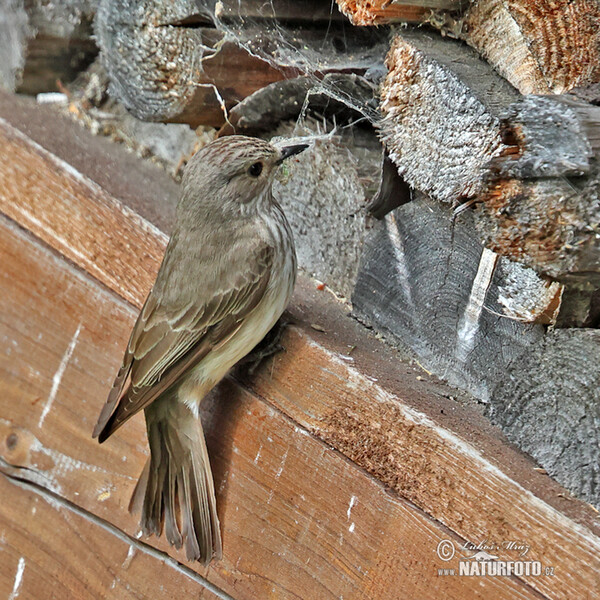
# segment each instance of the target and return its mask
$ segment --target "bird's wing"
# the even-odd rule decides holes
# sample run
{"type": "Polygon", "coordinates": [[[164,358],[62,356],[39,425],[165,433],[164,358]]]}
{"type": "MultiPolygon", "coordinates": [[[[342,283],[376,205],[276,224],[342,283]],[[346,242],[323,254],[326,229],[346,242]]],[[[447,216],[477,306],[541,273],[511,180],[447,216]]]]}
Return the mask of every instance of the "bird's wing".
{"type": "Polygon", "coordinates": [[[182,304],[161,300],[155,292],[156,285],[150,293],[134,327],[122,365],[93,433],[102,442],[127,420],[162,394],[189,368],[195,365],[213,349],[227,341],[240,327],[245,317],[258,305],[264,294],[270,278],[274,249],[263,241],[254,243],[252,248],[227,269],[208,269],[201,296],[182,304]]]}

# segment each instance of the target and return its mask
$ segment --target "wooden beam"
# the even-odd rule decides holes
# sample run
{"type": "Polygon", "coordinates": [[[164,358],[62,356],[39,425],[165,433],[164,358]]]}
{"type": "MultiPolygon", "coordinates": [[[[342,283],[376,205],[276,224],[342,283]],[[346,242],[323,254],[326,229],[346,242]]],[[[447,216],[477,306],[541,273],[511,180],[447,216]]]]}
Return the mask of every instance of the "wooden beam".
{"type": "Polygon", "coordinates": [[[0,504],[0,526],[3,561],[0,565],[0,595],[4,598],[44,598],[59,597],[65,600],[95,600],[100,597],[137,598],[156,598],[157,593],[166,598],[182,595],[203,600],[217,600],[218,596],[206,587],[207,582],[195,573],[183,568],[135,538],[130,538],[118,529],[41,488],[0,475],[0,495],[7,500],[0,504]]]}
{"type": "Polygon", "coordinates": [[[477,209],[477,227],[484,244],[494,251],[523,263],[552,278],[564,280],[581,273],[597,282],[600,275],[600,241],[594,227],[600,220],[600,209],[594,199],[600,187],[600,171],[593,157],[598,155],[598,131],[600,127],[600,109],[568,98],[529,97],[524,99],[471,51],[458,43],[421,31],[407,30],[396,37],[387,58],[388,74],[382,88],[382,110],[384,117],[380,126],[380,135],[401,175],[410,185],[438,200],[458,204],[469,199],[480,202],[477,209]],[[568,177],[579,177],[575,187],[568,177]]]}
{"type": "MultiPolygon", "coordinates": [[[[579,502],[560,497],[561,488],[533,469],[531,463],[501,441],[474,410],[443,398],[448,390],[398,361],[390,351],[340,314],[340,305],[320,298],[313,300],[302,283],[293,309],[304,324],[286,336],[287,352],[254,376],[221,385],[203,409],[214,464],[224,535],[225,559],[207,570],[207,579],[234,597],[291,596],[329,598],[355,594],[369,598],[396,598],[399,585],[411,597],[557,597],[582,597],[596,588],[600,542],[595,512],[579,502]],[[481,535],[497,541],[526,536],[532,555],[557,568],[553,577],[519,579],[439,577],[435,548],[448,535],[458,549],[464,541],[481,542],[481,535]],[[332,333],[318,333],[307,324],[320,322],[332,333]],[[387,492],[389,486],[411,502],[387,492]]],[[[117,296],[134,298],[124,279],[98,275],[108,289],[54,253],[69,231],[47,233],[52,249],[43,246],[34,238],[53,222],[29,223],[17,213],[14,219],[30,233],[3,219],[0,224],[1,283],[0,320],[4,359],[0,363],[1,402],[6,405],[0,425],[0,450],[8,476],[30,479],[135,536],[136,519],[126,513],[127,500],[146,456],[143,423],[138,418],[101,448],[88,435],[109,387],[136,311],[117,296]]],[[[98,249],[99,265],[122,264],[124,257],[141,272],[130,288],[151,285],[154,269],[138,242],[126,249],[109,242],[98,249]]],[[[85,175],[63,168],[62,176],[96,187],[85,175]]],[[[91,236],[105,225],[89,218],[91,236]]],[[[140,229],[140,239],[157,234],[147,226],[140,229]]],[[[77,263],[85,269],[86,260],[73,251],[77,263]]],[[[27,196],[27,177],[22,177],[22,195],[27,196]]],[[[167,549],[164,540],[151,540],[161,549],[167,549]]],[[[34,144],[29,144],[34,156],[42,151],[34,144]]],[[[73,250],[85,238],[76,235],[73,250]]],[[[134,218],[121,209],[119,218],[134,218]]]]}
{"type": "MultiPolygon", "coordinates": [[[[409,504],[391,497],[382,485],[308,434],[304,428],[233,383],[225,383],[202,407],[212,460],[223,532],[224,558],[207,569],[190,566],[233,597],[317,597],[326,599],[358,593],[376,599],[395,598],[400,583],[411,595],[422,594],[424,578],[430,582],[432,598],[448,591],[449,597],[503,593],[510,598],[535,598],[520,581],[490,579],[484,583],[471,579],[446,580],[437,576],[436,546],[449,532],[409,504]],[[422,556],[420,569],[406,570],[405,556],[422,556]],[[391,558],[382,564],[382,553],[391,558]],[[392,551],[401,544],[402,553],[392,551]]],[[[2,219],[0,238],[3,289],[0,334],[6,341],[0,377],[4,418],[0,419],[2,472],[37,483],[136,537],[137,517],[127,513],[128,500],[147,455],[143,419],[139,418],[107,445],[99,446],[89,434],[137,312],[36,242],[31,236],[2,219]]],[[[183,561],[183,555],[170,549],[164,539],[147,541],[183,561]]]]}

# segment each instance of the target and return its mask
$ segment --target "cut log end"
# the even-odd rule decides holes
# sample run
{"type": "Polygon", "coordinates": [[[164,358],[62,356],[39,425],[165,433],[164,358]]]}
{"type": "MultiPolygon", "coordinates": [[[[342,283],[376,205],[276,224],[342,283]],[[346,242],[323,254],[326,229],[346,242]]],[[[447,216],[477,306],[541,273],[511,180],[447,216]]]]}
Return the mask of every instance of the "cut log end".
{"type": "Polygon", "coordinates": [[[495,68],[524,94],[564,93],[576,87],[600,81],[600,4],[597,0],[557,0],[553,2],[539,2],[535,0],[514,0],[507,2],[500,0],[480,0],[473,4],[462,21],[461,37],[480,52],[495,68]]]}

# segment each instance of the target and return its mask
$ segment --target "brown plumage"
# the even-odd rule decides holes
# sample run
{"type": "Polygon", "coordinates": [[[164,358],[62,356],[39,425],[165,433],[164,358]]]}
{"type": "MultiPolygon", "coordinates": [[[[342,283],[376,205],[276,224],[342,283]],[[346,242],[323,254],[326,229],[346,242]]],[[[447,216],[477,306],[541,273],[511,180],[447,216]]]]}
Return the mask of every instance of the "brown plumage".
{"type": "Polygon", "coordinates": [[[160,535],[164,524],[168,541],[178,548],[185,544],[187,558],[206,563],[221,556],[221,541],[212,474],[198,414],[199,403],[229,369],[262,339],[285,309],[295,282],[296,261],[291,231],[280,207],[270,193],[274,173],[283,159],[305,149],[306,145],[276,147],[261,140],[233,135],[217,140],[197,153],[185,169],[176,224],[155,283],[133,329],[123,363],[93,433],[102,443],[132,416],[144,408],[151,455],[133,494],[131,508],[142,508],[141,526],[144,533],[160,535]]]}

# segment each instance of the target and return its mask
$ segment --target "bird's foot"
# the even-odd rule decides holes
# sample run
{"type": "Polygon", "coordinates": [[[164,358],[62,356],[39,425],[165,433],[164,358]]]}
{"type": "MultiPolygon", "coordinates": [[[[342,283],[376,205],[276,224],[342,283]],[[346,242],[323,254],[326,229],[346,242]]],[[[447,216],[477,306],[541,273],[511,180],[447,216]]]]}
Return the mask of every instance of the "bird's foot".
{"type": "Polygon", "coordinates": [[[282,351],[285,351],[285,347],[280,343],[283,336],[285,329],[292,321],[282,316],[258,345],[237,364],[245,366],[248,374],[252,375],[264,360],[282,351]]]}

